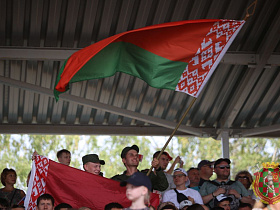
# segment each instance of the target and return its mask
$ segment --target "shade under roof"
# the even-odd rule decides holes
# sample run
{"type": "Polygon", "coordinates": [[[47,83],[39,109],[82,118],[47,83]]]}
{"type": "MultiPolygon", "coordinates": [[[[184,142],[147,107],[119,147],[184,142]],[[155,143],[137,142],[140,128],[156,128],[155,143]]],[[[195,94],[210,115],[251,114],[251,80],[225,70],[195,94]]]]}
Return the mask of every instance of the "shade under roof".
{"type": "MultiPolygon", "coordinates": [[[[247,0],[86,0],[0,0],[0,133],[57,134],[127,135],[169,135],[192,100],[191,96],[169,90],[154,89],[140,79],[121,73],[109,78],[81,82],[73,84],[70,91],[62,95],[57,104],[52,93],[58,70],[66,58],[76,51],[100,40],[118,33],[150,25],[174,21],[201,19],[244,19],[247,8],[253,1],[247,0]]],[[[258,0],[254,15],[250,17],[238,35],[181,125],[176,135],[184,135],[219,138],[222,131],[227,131],[230,137],[280,137],[280,72],[280,0],[258,0]]]]}

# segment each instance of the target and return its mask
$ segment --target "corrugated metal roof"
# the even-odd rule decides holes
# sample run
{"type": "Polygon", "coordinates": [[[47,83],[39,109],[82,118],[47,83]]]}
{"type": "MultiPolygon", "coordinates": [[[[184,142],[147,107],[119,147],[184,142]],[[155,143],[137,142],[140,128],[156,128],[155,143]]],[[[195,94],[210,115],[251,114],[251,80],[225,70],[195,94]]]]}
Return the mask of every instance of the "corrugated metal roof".
{"type": "MultiPolygon", "coordinates": [[[[115,34],[142,27],[166,22],[197,19],[244,19],[247,8],[254,0],[62,0],[0,0],[0,133],[38,133],[126,135],[169,135],[191,102],[192,97],[177,92],[152,88],[137,78],[121,73],[109,78],[75,83],[69,92],[64,94],[61,100],[56,104],[52,93],[58,70],[66,58],[77,50],[115,34]]],[[[279,71],[280,57],[280,0],[258,0],[255,14],[250,17],[238,35],[210,80],[184,120],[177,134],[219,138],[221,131],[228,131],[231,137],[257,136],[264,137],[280,137],[280,75],[279,71]]]]}

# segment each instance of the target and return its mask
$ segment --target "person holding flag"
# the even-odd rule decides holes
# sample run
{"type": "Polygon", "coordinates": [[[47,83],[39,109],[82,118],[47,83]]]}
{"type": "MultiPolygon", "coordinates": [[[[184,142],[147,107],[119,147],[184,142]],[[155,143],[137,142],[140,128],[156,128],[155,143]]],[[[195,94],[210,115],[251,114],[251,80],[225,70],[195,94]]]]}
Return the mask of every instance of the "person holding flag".
{"type": "MultiPolygon", "coordinates": [[[[131,176],[139,170],[137,168],[139,164],[139,148],[137,145],[133,145],[130,147],[126,147],[122,150],[121,155],[122,161],[125,166],[127,170],[123,172],[124,173],[120,175],[116,175],[111,178],[112,179],[120,182],[125,181],[131,176]]],[[[152,162],[152,167],[155,169],[155,173],[153,173],[149,174],[149,177],[152,183],[152,187],[154,190],[163,191],[167,189],[169,185],[165,175],[162,169],[159,164],[159,162],[155,157],[152,162]]],[[[141,172],[146,173],[146,170],[141,172]]]]}

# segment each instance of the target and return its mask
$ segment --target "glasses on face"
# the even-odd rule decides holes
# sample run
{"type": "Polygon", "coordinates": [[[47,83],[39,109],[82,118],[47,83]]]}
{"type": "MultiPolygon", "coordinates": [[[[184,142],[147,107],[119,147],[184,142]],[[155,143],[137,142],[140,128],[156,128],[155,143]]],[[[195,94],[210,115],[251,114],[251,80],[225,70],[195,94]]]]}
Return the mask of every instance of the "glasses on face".
{"type": "Polygon", "coordinates": [[[179,177],[180,178],[187,175],[183,174],[178,174],[176,175],[171,176],[174,178],[179,177]]]}
{"type": "Polygon", "coordinates": [[[238,179],[245,179],[249,180],[249,177],[245,176],[238,176],[238,179]]]}
{"type": "Polygon", "coordinates": [[[212,165],[205,165],[202,167],[207,167],[212,168],[212,165]]]}
{"type": "Polygon", "coordinates": [[[217,168],[222,169],[226,169],[224,168],[230,169],[230,166],[228,165],[226,166],[217,166],[217,168]]]}

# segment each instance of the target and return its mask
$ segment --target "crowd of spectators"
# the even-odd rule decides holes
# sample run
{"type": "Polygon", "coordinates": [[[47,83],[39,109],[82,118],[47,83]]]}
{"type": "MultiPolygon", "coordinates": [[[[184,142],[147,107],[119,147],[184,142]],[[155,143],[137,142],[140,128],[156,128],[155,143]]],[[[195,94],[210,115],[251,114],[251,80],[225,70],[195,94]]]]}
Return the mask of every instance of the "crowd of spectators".
{"type": "MultiPolygon", "coordinates": [[[[230,169],[231,161],[225,157],[214,161],[208,160],[199,161],[198,165],[185,170],[184,163],[179,156],[175,158],[169,169],[167,169],[169,162],[174,159],[166,151],[162,152],[158,151],[154,153],[152,163],[152,171],[145,170],[141,171],[138,170],[139,160],[139,147],[135,145],[124,147],[121,153],[122,161],[126,169],[123,173],[116,175],[110,178],[121,183],[120,186],[126,186],[126,196],[131,202],[131,206],[127,208],[118,203],[109,203],[103,208],[106,210],[129,209],[141,209],[146,210],[155,208],[149,205],[150,193],[155,193],[159,194],[160,200],[160,204],[157,208],[158,210],[169,209],[186,209],[190,210],[195,209],[201,209],[248,210],[253,209],[253,206],[259,203],[258,199],[250,188],[253,180],[252,176],[248,171],[244,170],[237,173],[234,181],[230,179],[230,169]],[[211,179],[213,172],[216,174],[216,179],[211,179]]],[[[0,191],[0,209],[23,209],[23,201],[25,197],[24,191],[13,187],[15,186],[17,176],[16,171],[12,169],[4,168],[1,174],[1,182],[4,186],[0,191]]],[[[102,176],[101,165],[105,165],[105,161],[100,159],[97,154],[88,154],[82,157],[83,167],[86,172],[102,176]]],[[[37,210],[46,210],[73,209],[71,205],[62,202],[54,207],[54,198],[48,194],[43,194],[37,200],[37,210]]],[[[70,151],[64,149],[57,152],[57,158],[60,163],[69,166],[71,161],[71,155],[70,151]]],[[[80,207],[79,210],[91,210],[87,207],[80,207]]],[[[34,158],[37,153],[34,153],[34,158]]]]}

